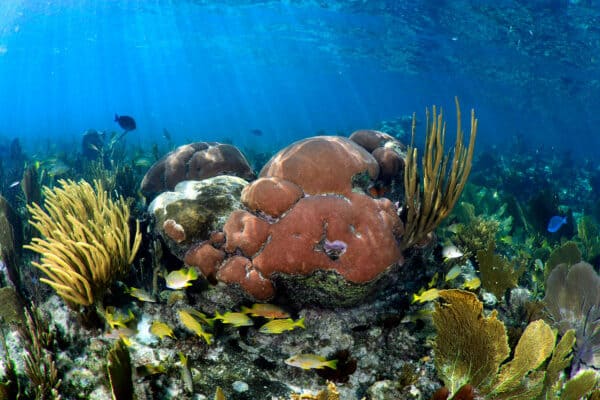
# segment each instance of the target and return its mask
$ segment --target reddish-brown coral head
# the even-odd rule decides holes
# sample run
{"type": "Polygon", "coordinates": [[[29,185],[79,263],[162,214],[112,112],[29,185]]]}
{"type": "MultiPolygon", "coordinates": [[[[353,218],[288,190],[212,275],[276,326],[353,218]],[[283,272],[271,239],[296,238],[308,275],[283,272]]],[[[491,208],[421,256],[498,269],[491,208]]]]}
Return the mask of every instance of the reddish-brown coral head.
{"type": "Polygon", "coordinates": [[[302,188],[291,182],[278,177],[267,177],[265,178],[260,178],[244,188],[241,195],[241,201],[248,209],[266,214],[272,217],[278,217],[291,208],[303,195],[302,188]]]}
{"type": "Polygon", "coordinates": [[[254,174],[246,159],[238,149],[231,145],[212,142],[197,142],[181,146],[164,156],[151,167],[144,177],[141,184],[141,192],[149,198],[166,190],[173,190],[176,184],[184,180],[200,180],[220,175],[234,175],[246,179],[252,179],[254,174]]]}
{"type": "Polygon", "coordinates": [[[394,149],[390,147],[379,147],[372,152],[373,157],[376,159],[380,167],[380,172],[379,179],[385,182],[389,181],[400,174],[404,169],[404,160],[400,154],[394,149]]]}
{"type": "Polygon", "coordinates": [[[166,219],[163,224],[163,229],[166,235],[177,243],[183,242],[186,238],[186,234],[184,229],[182,225],[178,224],[175,220],[171,219],[166,219]]]}
{"type": "Polygon", "coordinates": [[[372,180],[379,175],[379,167],[375,159],[363,148],[346,138],[334,136],[318,136],[296,142],[277,153],[265,166],[260,173],[260,177],[278,177],[292,182],[302,188],[305,194],[310,195],[333,193],[348,194],[352,191],[352,179],[355,175],[366,172],[372,180]]]}
{"type": "Polygon", "coordinates": [[[203,242],[191,248],[186,254],[184,260],[185,264],[188,265],[197,267],[208,280],[214,282],[216,279],[216,274],[218,267],[223,261],[225,257],[225,253],[222,251],[213,247],[209,242],[203,242]]]}
{"type": "Polygon", "coordinates": [[[269,223],[250,213],[242,210],[232,212],[224,226],[224,231],[226,238],[226,242],[224,248],[227,252],[232,253],[239,249],[245,255],[249,257],[253,256],[258,252],[262,245],[267,240],[269,233],[269,223]]]}
{"type": "Polygon", "coordinates": [[[362,194],[352,193],[347,199],[336,196],[312,196],[301,199],[284,218],[270,226],[270,240],[253,260],[254,267],[266,278],[278,273],[293,275],[308,275],[318,270],[332,270],[337,272],[348,281],[355,283],[367,283],[395,264],[403,261],[394,233],[401,224],[400,220],[388,205],[389,201],[376,200],[362,194]]]}
{"type": "Polygon", "coordinates": [[[275,290],[271,281],[263,277],[261,273],[256,270],[248,258],[240,256],[233,256],[226,261],[217,274],[217,279],[222,282],[230,284],[238,284],[247,293],[257,300],[268,300],[274,296],[275,290]]]}
{"type": "Polygon", "coordinates": [[[375,130],[357,130],[350,135],[349,139],[353,141],[365,149],[369,152],[373,152],[376,148],[384,146],[387,142],[393,141],[397,141],[394,137],[384,132],[379,131],[375,130]]]}

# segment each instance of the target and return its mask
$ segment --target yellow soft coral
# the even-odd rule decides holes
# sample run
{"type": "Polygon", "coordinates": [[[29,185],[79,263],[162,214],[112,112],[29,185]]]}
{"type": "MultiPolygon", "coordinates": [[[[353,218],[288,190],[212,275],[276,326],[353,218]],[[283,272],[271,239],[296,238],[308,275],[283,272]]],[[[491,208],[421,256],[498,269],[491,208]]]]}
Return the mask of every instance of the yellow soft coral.
{"type": "MultiPolygon", "coordinates": [[[[478,124],[474,111],[471,112],[471,126],[468,144],[464,143],[459,103],[456,98],[457,121],[456,142],[451,152],[445,153],[445,143],[446,125],[441,110],[438,115],[434,105],[431,117],[427,109],[426,116],[426,140],[425,149],[422,161],[422,183],[418,175],[417,150],[412,143],[408,150],[405,164],[404,179],[406,221],[401,246],[403,250],[423,241],[440,223],[451,212],[462,192],[470,173],[478,124]]],[[[413,116],[413,143],[416,123],[413,116]]]]}
{"type": "Polygon", "coordinates": [[[34,238],[30,244],[24,247],[41,254],[41,262],[32,262],[35,266],[45,273],[47,277],[40,280],[54,288],[58,294],[72,307],[77,305],[88,306],[97,302],[111,284],[126,273],[141,243],[139,221],[136,221],[136,230],[132,244],[129,223],[129,207],[122,197],[115,201],[111,200],[99,181],[95,181],[95,188],[85,181],[59,180],[60,187],[52,188],[44,187],[45,207],[46,211],[37,204],[27,205],[32,217],[29,223],[41,233],[42,238],[34,238]]]}

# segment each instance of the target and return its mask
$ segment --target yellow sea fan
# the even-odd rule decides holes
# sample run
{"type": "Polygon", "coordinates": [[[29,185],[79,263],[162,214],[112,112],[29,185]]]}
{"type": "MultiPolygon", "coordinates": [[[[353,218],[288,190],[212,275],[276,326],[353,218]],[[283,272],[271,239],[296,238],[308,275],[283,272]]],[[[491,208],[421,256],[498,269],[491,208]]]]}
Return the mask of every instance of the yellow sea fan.
{"type": "Polygon", "coordinates": [[[113,202],[99,181],[94,181],[94,187],[85,181],[59,180],[60,187],[51,188],[45,187],[43,191],[45,199],[44,210],[36,203],[26,206],[31,215],[30,224],[40,232],[42,238],[34,238],[30,244],[24,247],[41,254],[41,261],[31,263],[45,273],[47,277],[40,280],[54,288],[58,294],[71,306],[78,305],[87,306],[95,304],[113,282],[125,275],[139,248],[141,241],[139,221],[136,221],[136,231],[132,243],[128,220],[130,215],[129,207],[122,197],[113,202]]]}

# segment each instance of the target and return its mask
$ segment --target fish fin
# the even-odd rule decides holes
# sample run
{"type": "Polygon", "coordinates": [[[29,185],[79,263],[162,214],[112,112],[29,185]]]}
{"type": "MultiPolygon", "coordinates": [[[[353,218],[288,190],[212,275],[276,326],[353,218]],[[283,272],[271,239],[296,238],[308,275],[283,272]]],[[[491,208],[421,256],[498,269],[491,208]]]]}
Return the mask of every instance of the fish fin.
{"type": "Polygon", "coordinates": [[[337,369],[337,366],[338,360],[336,359],[328,361],[324,364],[324,366],[332,369],[335,370],[337,369]]]}
{"type": "Polygon", "coordinates": [[[118,114],[115,113],[115,117],[114,121],[117,122],[118,122],[119,118],[118,114]]]}
{"type": "Polygon", "coordinates": [[[245,314],[249,314],[253,312],[252,311],[250,308],[243,306],[242,305],[240,312],[245,314]]]}
{"type": "Polygon", "coordinates": [[[179,358],[182,365],[186,367],[188,362],[187,358],[183,352],[179,352],[179,358]]]}
{"type": "Polygon", "coordinates": [[[212,343],[212,339],[213,335],[207,332],[205,332],[203,331],[202,335],[203,339],[207,342],[208,345],[211,345],[212,343]]]}
{"type": "Polygon", "coordinates": [[[189,267],[187,275],[190,280],[193,280],[198,278],[198,273],[195,267],[189,267]]]}
{"type": "Polygon", "coordinates": [[[304,316],[294,323],[294,325],[301,328],[306,329],[305,324],[304,326],[305,318],[304,316]]]}

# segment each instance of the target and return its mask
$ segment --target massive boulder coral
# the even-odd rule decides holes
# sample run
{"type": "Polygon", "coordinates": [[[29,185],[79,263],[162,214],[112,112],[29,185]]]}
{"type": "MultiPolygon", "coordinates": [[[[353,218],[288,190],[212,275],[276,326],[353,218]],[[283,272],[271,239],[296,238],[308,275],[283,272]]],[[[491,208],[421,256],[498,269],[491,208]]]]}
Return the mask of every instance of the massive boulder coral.
{"type": "Polygon", "coordinates": [[[248,180],[254,178],[254,174],[249,164],[243,155],[235,146],[213,142],[197,142],[181,146],[164,156],[151,167],[144,177],[141,184],[141,190],[144,195],[151,198],[157,194],[175,188],[176,184],[185,180],[201,180],[220,175],[234,175],[248,180]]]}
{"type": "Polygon", "coordinates": [[[255,300],[268,300],[279,293],[298,303],[316,303],[331,306],[342,306],[355,304],[374,291],[384,276],[390,277],[392,271],[404,261],[397,241],[403,230],[403,225],[397,214],[397,210],[390,200],[372,198],[354,185],[358,177],[375,181],[380,173],[377,161],[364,149],[346,138],[318,136],[297,142],[280,151],[264,166],[259,179],[242,190],[242,201],[246,209],[233,212],[224,226],[225,242],[221,245],[207,240],[188,251],[185,260],[187,264],[196,265],[211,280],[215,279],[242,290],[245,295],[255,300]]]}
{"type": "Polygon", "coordinates": [[[233,176],[218,176],[200,181],[184,181],[177,184],[173,191],[163,192],[154,199],[149,206],[148,210],[154,219],[154,230],[164,241],[172,254],[181,259],[193,244],[210,239],[211,233],[222,229],[230,213],[242,207],[240,196],[243,188],[249,183],[241,178],[233,176]]]}
{"type": "Polygon", "coordinates": [[[380,168],[380,172],[378,178],[383,184],[388,185],[395,179],[401,178],[404,167],[404,160],[406,157],[406,146],[392,136],[384,132],[373,130],[357,130],[350,135],[350,139],[371,153],[377,162],[380,168]]]}

